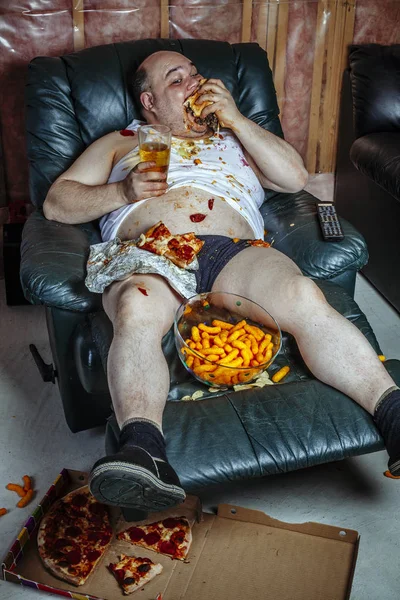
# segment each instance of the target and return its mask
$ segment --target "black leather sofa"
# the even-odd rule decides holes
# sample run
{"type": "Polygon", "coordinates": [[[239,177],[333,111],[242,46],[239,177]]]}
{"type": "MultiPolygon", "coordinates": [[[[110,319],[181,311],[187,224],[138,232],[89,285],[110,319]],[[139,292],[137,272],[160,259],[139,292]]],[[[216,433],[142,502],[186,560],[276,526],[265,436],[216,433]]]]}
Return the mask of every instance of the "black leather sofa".
{"type": "MultiPolygon", "coordinates": [[[[102,309],[101,297],[89,292],[84,286],[85,268],[90,244],[100,241],[98,226],[95,222],[74,226],[48,221],[42,216],[41,207],[50,185],[91,142],[110,131],[124,128],[138,113],[127,92],[129,75],[149,53],[161,49],[175,50],[188,56],[205,75],[222,78],[231,91],[242,113],[277,134],[282,135],[275,92],[266,54],[257,44],[233,44],[211,41],[157,39],[105,45],[58,58],[39,57],[30,64],[26,94],[28,151],[30,164],[31,198],[37,209],[25,225],[22,244],[21,279],[25,295],[33,303],[45,305],[51,346],[67,423],[73,432],[103,424],[110,415],[110,400],[105,373],[108,349],[112,338],[112,326],[102,309]]],[[[203,399],[193,402],[178,401],[201,387],[184,370],[177,356],[171,332],[164,337],[163,346],[171,369],[171,387],[163,422],[169,457],[185,488],[192,490],[215,483],[288,471],[380,449],[384,446],[369,414],[344,395],[314,379],[305,366],[293,338],[285,333],[283,348],[271,372],[284,364],[291,365],[291,372],[283,384],[258,389],[212,395],[205,386],[203,399]]],[[[273,239],[275,247],[293,258],[305,273],[315,279],[331,304],[360,328],[378,353],[378,344],[366,319],[352,298],[356,273],[367,261],[365,241],[351,225],[343,221],[345,240],[340,243],[323,243],[316,216],[315,198],[304,191],[294,194],[267,193],[262,209],[269,240],[273,239]]],[[[115,420],[108,420],[107,449],[112,452],[116,433],[115,420]]],[[[387,361],[387,367],[400,382],[400,361],[387,361]]]]}
{"type": "Polygon", "coordinates": [[[355,226],[365,237],[369,252],[369,262],[363,267],[362,272],[393,306],[400,312],[400,45],[386,46],[372,44],[351,47],[349,57],[349,68],[344,75],[341,104],[337,157],[335,200],[338,212],[355,226]]]}

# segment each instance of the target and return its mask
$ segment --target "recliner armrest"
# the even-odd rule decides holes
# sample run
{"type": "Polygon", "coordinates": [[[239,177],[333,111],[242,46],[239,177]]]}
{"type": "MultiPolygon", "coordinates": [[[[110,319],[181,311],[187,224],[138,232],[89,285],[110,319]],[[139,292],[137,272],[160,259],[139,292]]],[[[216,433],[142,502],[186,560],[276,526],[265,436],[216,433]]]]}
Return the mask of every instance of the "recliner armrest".
{"type": "Polygon", "coordinates": [[[90,245],[101,242],[100,234],[94,223],[87,223],[80,225],[69,225],[47,220],[40,211],[35,211],[29,218],[24,227],[22,236],[20,277],[24,295],[33,304],[41,304],[51,307],[80,312],[92,312],[98,310],[101,306],[101,295],[90,292],[85,286],[86,266],[90,245]]]}
{"type": "Polygon", "coordinates": [[[317,199],[305,190],[293,194],[277,193],[261,206],[261,210],[267,232],[266,239],[271,242],[273,247],[290,257],[299,267],[305,275],[315,279],[332,279],[349,270],[359,271],[368,261],[368,253],[365,241],[361,234],[349,223],[342,218],[340,219],[345,238],[342,242],[327,242],[323,240],[316,212],[316,205],[317,199]]]}

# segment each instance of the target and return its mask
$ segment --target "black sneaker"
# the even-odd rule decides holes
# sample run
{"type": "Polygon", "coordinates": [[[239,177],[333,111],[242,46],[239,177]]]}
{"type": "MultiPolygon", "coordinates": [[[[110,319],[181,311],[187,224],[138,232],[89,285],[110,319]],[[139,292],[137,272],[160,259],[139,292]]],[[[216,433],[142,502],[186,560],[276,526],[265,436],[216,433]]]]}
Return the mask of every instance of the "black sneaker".
{"type": "Polygon", "coordinates": [[[99,502],[109,505],[145,511],[159,511],[176,505],[184,501],[186,495],[174,470],[168,463],[161,459],[152,457],[147,451],[138,446],[126,446],[122,447],[120,451],[113,455],[105,457],[97,461],[93,467],[89,476],[89,487],[92,494],[99,502]]]}

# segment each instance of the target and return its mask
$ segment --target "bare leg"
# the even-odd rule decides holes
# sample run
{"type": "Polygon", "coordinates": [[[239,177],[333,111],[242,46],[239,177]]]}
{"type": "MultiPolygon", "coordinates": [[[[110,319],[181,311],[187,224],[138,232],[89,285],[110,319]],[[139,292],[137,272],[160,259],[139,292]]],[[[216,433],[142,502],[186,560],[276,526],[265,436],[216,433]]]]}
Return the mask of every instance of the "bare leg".
{"type": "Polygon", "coordinates": [[[161,430],[162,416],[169,388],[169,372],[161,347],[162,336],[170,329],[180,299],[160,276],[153,275],[133,275],[126,280],[112,284],[103,297],[104,307],[114,326],[114,337],[110,349],[107,366],[110,389],[117,420],[121,429],[118,452],[97,461],[90,472],[89,485],[92,494],[101,502],[144,512],[161,510],[183,502],[185,495],[177,475],[167,461],[165,449],[165,441],[161,430]]]}
{"type": "Polygon", "coordinates": [[[169,389],[169,370],[161,348],[162,337],[167,333],[173,322],[175,313],[181,301],[179,297],[161,277],[154,275],[141,275],[137,274],[122,281],[113,283],[103,295],[103,306],[113,324],[114,334],[109,353],[107,366],[108,380],[115,413],[120,429],[127,420],[137,417],[141,417],[152,420],[161,427],[163,411],[169,389]],[[148,295],[144,295],[138,288],[145,289],[148,295]]]}
{"type": "Polygon", "coordinates": [[[360,331],[326,302],[325,297],[313,281],[303,276],[299,269],[292,260],[273,248],[249,247],[237,255],[226,265],[217,278],[213,286],[213,291],[226,291],[245,296],[263,306],[277,321],[282,329],[292,334],[295,338],[305,362],[315,377],[348,395],[372,414],[378,400],[385,391],[395,384],[378,358],[372,347],[360,331]]]}

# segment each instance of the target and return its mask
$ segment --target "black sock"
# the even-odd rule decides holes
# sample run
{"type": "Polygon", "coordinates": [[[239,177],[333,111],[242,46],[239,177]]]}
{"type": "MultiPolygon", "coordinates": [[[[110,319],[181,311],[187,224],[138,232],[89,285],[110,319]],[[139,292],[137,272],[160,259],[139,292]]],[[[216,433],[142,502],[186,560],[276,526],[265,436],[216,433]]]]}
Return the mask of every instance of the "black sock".
{"type": "Polygon", "coordinates": [[[150,422],[145,420],[139,420],[137,421],[129,422],[122,428],[119,441],[121,450],[123,446],[138,446],[150,453],[152,457],[167,460],[166,453],[166,443],[163,435],[158,427],[150,422]]]}
{"type": "Polygon", "coordinates": [[[393,475],[400,475],[400,389],[398,388],[391,391],[379,401],[374,413],[374,420],[383,437],[389,457],[389,469],[393,475]]]}

